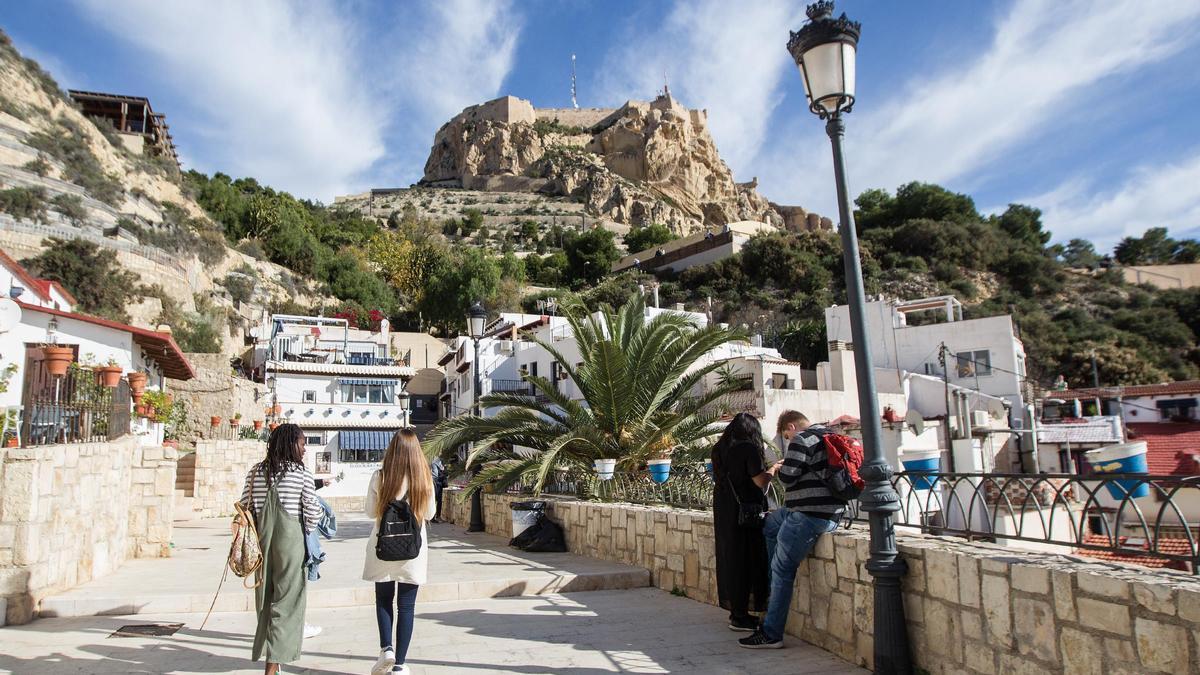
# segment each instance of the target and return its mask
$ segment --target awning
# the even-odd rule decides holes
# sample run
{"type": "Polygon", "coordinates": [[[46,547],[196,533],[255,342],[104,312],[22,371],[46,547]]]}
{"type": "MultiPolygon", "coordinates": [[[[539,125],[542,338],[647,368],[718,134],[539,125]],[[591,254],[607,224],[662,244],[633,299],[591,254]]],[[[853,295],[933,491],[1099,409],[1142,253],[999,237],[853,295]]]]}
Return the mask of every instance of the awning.
{"type": "Polygon", "coordinates": [[[375,379],[353,378],[339,378],[339,382],[342,384],[359,385],[371,385],[394,386],[398,385],[400,381],[397,379],[375,379]]]}
{"type": "Polygon", "coordinates": [[[367,431],[339,431],[338,436],[339,449],[348,450],[385,450],[395,432],[391,431],[371,430],[367,431]]]}

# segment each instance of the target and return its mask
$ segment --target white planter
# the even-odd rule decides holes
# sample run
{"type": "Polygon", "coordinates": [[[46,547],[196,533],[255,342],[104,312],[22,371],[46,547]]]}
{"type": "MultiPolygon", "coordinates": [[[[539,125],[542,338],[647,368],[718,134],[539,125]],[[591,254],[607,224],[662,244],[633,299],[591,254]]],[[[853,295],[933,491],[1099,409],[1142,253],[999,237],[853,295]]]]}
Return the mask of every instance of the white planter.
{"type": "Polygon", "coordinates": [[[594,468],[600,480],[609,480],[613,478],[615,469],[616,459],[598,459],[594,461],[594,468]]]}

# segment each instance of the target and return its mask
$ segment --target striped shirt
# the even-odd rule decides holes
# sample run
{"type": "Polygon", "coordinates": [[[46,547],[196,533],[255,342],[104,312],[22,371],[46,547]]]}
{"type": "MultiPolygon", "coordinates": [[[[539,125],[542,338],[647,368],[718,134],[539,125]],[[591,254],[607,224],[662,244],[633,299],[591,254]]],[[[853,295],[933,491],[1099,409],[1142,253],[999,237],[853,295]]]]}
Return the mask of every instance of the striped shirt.
{"type": "MultiPolygon", "coordinates": [[[[284,472],[273,480],[281,504],[286,513],[294,518],[299,518],[303,509],[303,527],[306,534],[311,532],[324,513],[316,497],[314,476],[300,464],[290,464],[284,472]]],[[[268,490],[266,467],[260,463],[252,466],[247,475],[240,503],[248,506],[251,489],[251,481],[253,478],[254,508],[256,516],[263,511],[268,490]]]]}
{"type": "Polygon", "coordinates": [[[833,520],[840,519],[846,507],[846,502],[833,495],[820,477],[828,469],[827,452],[821,435],[830,431],[818,425],[813,425],[799,432],[793,437],[784,454],[784,461],[778,475],[785,488],[785,507],[814,516],[833,520]]]}

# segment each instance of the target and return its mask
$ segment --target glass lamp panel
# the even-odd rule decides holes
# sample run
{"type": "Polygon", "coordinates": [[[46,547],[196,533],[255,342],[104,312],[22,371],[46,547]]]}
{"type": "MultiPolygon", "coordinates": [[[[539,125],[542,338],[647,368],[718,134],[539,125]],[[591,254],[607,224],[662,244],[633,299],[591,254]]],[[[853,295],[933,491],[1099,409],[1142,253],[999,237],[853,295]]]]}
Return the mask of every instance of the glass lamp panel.
{"type": "MultiPolygon", "coordinates": [[[[835,98],[843,92],[842,71],[842,56],[841,43],[834,42],[819,45],[806,52],[803,57],[805,65],[804,71],[807,77],[807,87],[809,95],[812,100],[817,101],[831,95],[835,98]]],[[[832,105],[836,106],[836,100],[832,105]]]]}
{"type": "Polygon", "coordinates": [[[842,43],[842,57],[843,79],[844,86],[843,93],[849,96],[853,97],[855,92],[856,74],[856,50],[855,46],[847,43],[842,43]]]}

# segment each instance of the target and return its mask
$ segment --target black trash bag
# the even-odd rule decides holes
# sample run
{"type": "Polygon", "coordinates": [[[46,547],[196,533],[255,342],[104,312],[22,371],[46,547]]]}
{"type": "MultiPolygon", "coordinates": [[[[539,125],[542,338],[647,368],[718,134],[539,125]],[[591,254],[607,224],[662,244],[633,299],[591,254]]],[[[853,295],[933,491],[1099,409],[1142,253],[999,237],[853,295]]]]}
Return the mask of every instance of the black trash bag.
{"type": "Polygon", "coordinates": [[[540,514],[536,522],[529,526],[515,537],[510,540],[509,545],[522,550],[532,541],[534,536],[542,525],[542,522],[547,519],[544,514],[540,514]]]}
{"type": "Polygon", "coordinates": [[[542,514],[536,522],[510,541],[510,545],[526,552],[568,552],[562,528],[542,514]]]}

